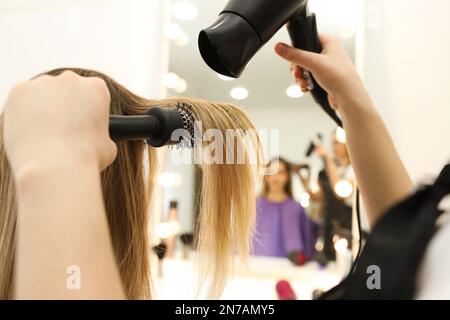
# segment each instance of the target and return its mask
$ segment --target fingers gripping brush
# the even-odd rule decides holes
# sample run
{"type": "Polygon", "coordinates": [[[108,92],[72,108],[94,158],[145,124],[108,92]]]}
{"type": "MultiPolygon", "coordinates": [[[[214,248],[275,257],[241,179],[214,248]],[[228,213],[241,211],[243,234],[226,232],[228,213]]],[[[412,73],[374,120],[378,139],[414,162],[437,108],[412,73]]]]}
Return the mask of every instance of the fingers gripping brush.
{"type": "Polygon", "coordinates": [[[190,105],[180,104],[170,108],[154,107],[148,110],[147,114],[134,116],[110,115],[109,120],[109,131],[111,139],[118,142],[122,140],[131,141],[145,140],[151,146],[156,148],[164,146],[172,146],[192,148],[194,145],[194,126],[195,118],[190,105]]]}

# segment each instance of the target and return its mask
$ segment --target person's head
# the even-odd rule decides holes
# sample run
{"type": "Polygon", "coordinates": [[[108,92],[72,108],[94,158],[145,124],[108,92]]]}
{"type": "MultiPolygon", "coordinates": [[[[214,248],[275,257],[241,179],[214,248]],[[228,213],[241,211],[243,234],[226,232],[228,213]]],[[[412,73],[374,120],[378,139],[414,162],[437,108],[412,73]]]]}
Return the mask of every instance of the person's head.
{"type": "Polygon", "coordinates": [[[340,163],[345,164],[349,163],[349,156],[345,139],[345,134],[342,129],[338,129],[332,132],[332,147],[334,156],[340,163]]]}
{"type": "Polygon", "coordinates": [[[263,196],[266,196],[270,193],[285,193],[287,196],[292,197],[292,165],[286,160],[282,158],[275,158],[270,161],[267,165],[269,170],[273,174],[265,176],[264,181],[264,185],[263,196]]]}
{"type": "MultiPolygon", "coordinates": [[[[117,146],[118,152],[115,160],[101,175],[103,195],[113,249],[126,296],[130,299],[144,298],[150,296],[150,280],[148,230],[149,204],[156,179],[158,161],[155,149],[140,141],[118,141],[117,146]]],[[[211,274],[209,297],[216,297],[223,291],[226,276],[231,267],[232,254],[238,254],[243,258],[249,255],[250,245],[256,212],[256,200],[248,196],[254,193],[257,174],[255,167],[248,162],[244,164],[202,163],[203,176],[201,189],[202,193],[199,218],[196,222],[198,255],[199,259],[201,280],[205,280],[211,274]]],[[[69,69],[82,76],[103,78],[111,94],[110,114],[121,115],[137,115],[144,114],[151,108],[157,106],[165,108],[181,105],[189,107],[195,118],[202,122],[201,134],[210,129],[219,130],[224,137],[229,130],[257,132],[254,126],[243,112],[233,105],[179,97],[162,100],[148,100],[134,94],[106,75],[95,71],[83,69],[69,69]]],[[[0,116],[0,299],[13,298],[14,249],[16,238],[16,229],[17,213],[15,183],[6,155],[3,140],[2,114],[0,116]]],[[[252,141],[257,160],[256,168],[259,167],[261,151],[257,134],[252,141]]],[[[237,135],[234,146],[244,149],[246,160],[250,157],[245,147],[246,143],[241,135],[237,135]]],[[[57,75],[68,69],[57,69],[46,73],[50,75],[57,75]]],[[[198,146],[204,150],[207,145],[203,142],[198,146]]]]}

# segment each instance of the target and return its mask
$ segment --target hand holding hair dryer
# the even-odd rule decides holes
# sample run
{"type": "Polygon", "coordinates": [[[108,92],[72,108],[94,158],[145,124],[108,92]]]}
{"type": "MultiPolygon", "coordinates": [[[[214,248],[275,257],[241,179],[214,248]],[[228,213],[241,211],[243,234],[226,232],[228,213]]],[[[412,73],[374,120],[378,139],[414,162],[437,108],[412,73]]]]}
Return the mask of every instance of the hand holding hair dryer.
{"type": "MultiPolygon", "coordinates": [[[[282,26],[286,25],[294,47],[319,54],[322,50],[318,35],[315,14],[308,12],[308,0],[230,0],[215,22],[209,27],[200,32],[198,40],[200,53],[207,65],[215,71],[223,75],[236,78],[240,76],[249,62],[262,46],[266,44],[282,26]]],[[[312,84],[311,92],[315,100],[338,125],[342,126],[341,120],[329,104],[327,93],[308,72],[306,77],[310,77],[312,84]]]]}

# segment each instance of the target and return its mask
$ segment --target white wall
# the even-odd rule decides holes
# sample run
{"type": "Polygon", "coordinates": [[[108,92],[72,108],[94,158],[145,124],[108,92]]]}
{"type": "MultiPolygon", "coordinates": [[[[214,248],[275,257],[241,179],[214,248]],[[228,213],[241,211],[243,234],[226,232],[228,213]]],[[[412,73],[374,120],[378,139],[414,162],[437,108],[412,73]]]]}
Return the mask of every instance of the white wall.
{"type": "Polygon", "coordinates": [[[364,76],[367,84],[392,133],[401,155],[414,179],[420,181],[429,176],[437,174],[444,164],[450,160],[450,22],[447,15],[450,10],[450,0],[367,0],[367,9],[364,76]]]}
{"type": "MultiPolygon", "coordinates": [[[[262,129],[279,130],[280,145],[279,149],[281,156],[296,163],[301,162],[304,158],[305,152],[315,134],[322,133],[327,142],[330,141],[332,130],[337,127],[331,119],[308,97],[303,97],[299,99],[308,99],[310,103],[296,107],[278,105],[271,108],[265,106],[259,108],[255,107],[244,109],[247,113],[258,129],[262,129]]],[[[275,154],[268,154],[268,158],[279,155],[275,154]]],[[[328,146],[329,142],[324,145],[328,146]]]]}
{"type": "Polygon", "coordinates": [[[19,81],[28,79],[39,73],[53,68],[73,66],[91,68],[101,71],[111,76],[136,93],[148,97],[158,97],[164,94],[161,84],[161,77],[167,66],[167,46],[163,36],[163,22],[166,18],[165,7],[168,1],[125,0],[3,0],[0,3],[0,71],[0,101],[1,105],[12,86],[19,81]]]}
{"type": "MultiPolygon", "coordinates": [[[[95,69],[112,77],[135,93],[144,97],[153,98],[164,97],[165,91],[162,85],[162,77],[168,67],[168,45],[164,30],[168,18],[169,0],[152,1],[148,0],[0,0],[0,112],[8,93],[15,83],[28,79],[42,72],[59,67],[78,67],[95,69]]],[[[163,204],[162,189],[157,188],[151,216],[152,230],[159,219],[163,204]]]]}

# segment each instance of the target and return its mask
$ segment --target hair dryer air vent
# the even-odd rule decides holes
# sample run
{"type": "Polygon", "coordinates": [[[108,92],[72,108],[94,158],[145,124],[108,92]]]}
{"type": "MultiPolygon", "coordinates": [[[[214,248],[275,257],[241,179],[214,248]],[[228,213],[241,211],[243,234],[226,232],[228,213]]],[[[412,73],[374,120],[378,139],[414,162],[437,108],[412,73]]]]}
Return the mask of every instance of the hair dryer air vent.
{"type": "MultiPolygon", "coordinates": [[[[200,32],[198,42],[201,55],[208,66],[216,72],[229,77],[238,78],[243,72],[249,62],[261,47],[269,41],[282,26],[286,25],[293,45],[297,48],[317,53],[322,51],[318,35],[315,15],[308,10],[308,0],[230,0],[225,7],[214,24],[200,32]]],[[[338,125],[342,127],[342,121],[330,105],[327,93],[317,82],[312,76],[311,92],[315,100],[338,125]]]]}
{"type": "Polygon", "coordinates": [[[236,78],[240,76],[251,59],[261,47],[261,41],[258,34],[250,24],[244,19],[238,15],[231,13],[222,13],[214,24],[200,32],[198,42],[201,55],[206,64],[215,71],[223,75],[236,78]]]}

